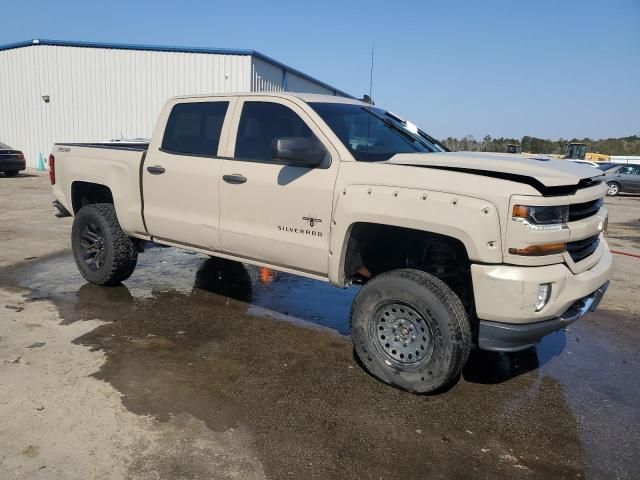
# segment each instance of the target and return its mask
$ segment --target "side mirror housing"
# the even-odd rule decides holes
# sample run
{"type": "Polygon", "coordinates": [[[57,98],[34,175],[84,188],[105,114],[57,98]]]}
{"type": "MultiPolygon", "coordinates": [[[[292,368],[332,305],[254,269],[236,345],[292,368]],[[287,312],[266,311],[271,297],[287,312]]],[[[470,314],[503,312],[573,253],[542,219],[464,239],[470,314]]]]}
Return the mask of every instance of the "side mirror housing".
{"type": "Polygon", "coordinates": [[[310,167],[315,167],[321,164],[326,154],[324,146],[316,139],[305,137],[284,137],[274,139],[272,143],[271,154],[273,159],[289,162],[297,166],[310,167]]]}

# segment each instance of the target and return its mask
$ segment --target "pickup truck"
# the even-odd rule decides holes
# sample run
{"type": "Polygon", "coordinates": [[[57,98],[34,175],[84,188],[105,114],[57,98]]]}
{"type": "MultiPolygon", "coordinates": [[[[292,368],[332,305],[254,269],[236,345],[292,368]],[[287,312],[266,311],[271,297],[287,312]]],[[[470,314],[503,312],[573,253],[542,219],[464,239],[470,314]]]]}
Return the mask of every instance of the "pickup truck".
{"type": "Polygon", "coordinates": [[[55,144],[48,164],[59,214],[74,216],[71,240],[77,268],[90,283],[115,286],[133,274],[138,255],[148,241],[292,273],[344,287],[354,283],[362,285],[352,304],[350,319],[354,349],[365,368],[378,379],[411,392],[436,392],[456,382],[472,348],[509,352],[531,348],[546,334],[561,329],[596,308],[608,285],[612,257],[604,237],[608,216],[602,200],[608,190],[599,170],[566,161],[532,156],[450,151],[412,123],[372,104],[335,96],[283,93],[184,96],[167,101],[149,144],[55,144]]]}

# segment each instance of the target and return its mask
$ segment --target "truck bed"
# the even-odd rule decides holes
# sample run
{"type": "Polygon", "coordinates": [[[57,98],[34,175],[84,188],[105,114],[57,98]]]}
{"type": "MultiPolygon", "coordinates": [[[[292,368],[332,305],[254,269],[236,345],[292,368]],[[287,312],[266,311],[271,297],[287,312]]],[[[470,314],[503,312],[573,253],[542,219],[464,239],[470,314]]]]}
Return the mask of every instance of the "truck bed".
{"type": "Polygon", "coordinates": [[[54,159],[56,183],[53,187],[56,198],[69,212],[74,213],[74,191],[86,184],[101,186],[108,188],[116,206],[119,221],[123,227],[130,232],[145,235],[146,231],[142,218],[141,171],[149,144],[140,142],[128,143],[123,142],[111,143],[55,143],[52,152],[54,159]]]}

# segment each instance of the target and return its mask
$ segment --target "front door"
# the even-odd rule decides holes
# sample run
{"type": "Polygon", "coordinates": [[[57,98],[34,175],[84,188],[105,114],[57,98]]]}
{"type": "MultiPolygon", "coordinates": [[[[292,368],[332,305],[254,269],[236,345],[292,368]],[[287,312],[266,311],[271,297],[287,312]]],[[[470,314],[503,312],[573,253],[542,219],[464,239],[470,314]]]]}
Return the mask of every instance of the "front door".
{"type": "Polygon", "coordinates": [[[622,191],[629,192],[634,192],[640,190],[640,166],[632,165],[626,165],[618,170],[616,177],[622,187],[622,191]]]}
{"type": "Polygon", "coordinates": [[[224,160],[221,173],[220,188],[221,220],[221,250],[245,258],[325,276],[328,272],[330,224],[332,213],[332,199],[339,161],[337,153],[305,111],[292,101],[270,97],[246,97],[238,106],[229,138],[229,159],[224,160]],[[275,138],[304,137],[320,141],[327,151],[322,164],[314,168],[296,166],[272,157],[272,146],[275,138]]]}
{"type": "Polygon", "coordinates": [[[213,250],[219,248],[219,209],[218,182],[222,161],[217,154],[228,129],[225,119],[230,118],[235,99],[219,99],[212,100],[178,101],[166,108],[158,124],[165,125],[164,134],[156,132],[142,168],[143,216],[148,234],[157,239],[213,250]]]}

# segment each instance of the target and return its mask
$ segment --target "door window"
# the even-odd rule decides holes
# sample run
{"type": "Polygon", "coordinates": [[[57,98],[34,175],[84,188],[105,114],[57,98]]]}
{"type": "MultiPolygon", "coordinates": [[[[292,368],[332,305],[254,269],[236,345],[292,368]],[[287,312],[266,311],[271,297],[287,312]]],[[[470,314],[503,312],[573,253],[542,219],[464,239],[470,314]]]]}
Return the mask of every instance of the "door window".
{"type": "Polygon", "coordinates": [[[221,131],[228,106],[228,102],[197,102],[195,103],[183,103],[175,105],[171,112],[166,126],[162,144],[162,151],[183,155],[206,155],[213,156],[217,155],[221,131]]]}
{"type": "Polygon", "coordinates": [[[271,152],[273,141],[278,138],[291,137],[300,137],[315,139],[314,134],[302,119],[288,107],[276,103],[251,101],[244,103],[238,130],[235,148],[235,157],[239,159],[248,159],[266,161],[273,161],[271,152]]]}
{"type": "Polygon", "coordinates": [[[632,166],[626,166],[621,168],[618,172],[619,174],[623,174],[640,175],[640,170],[638,167],[632,166]]]}

